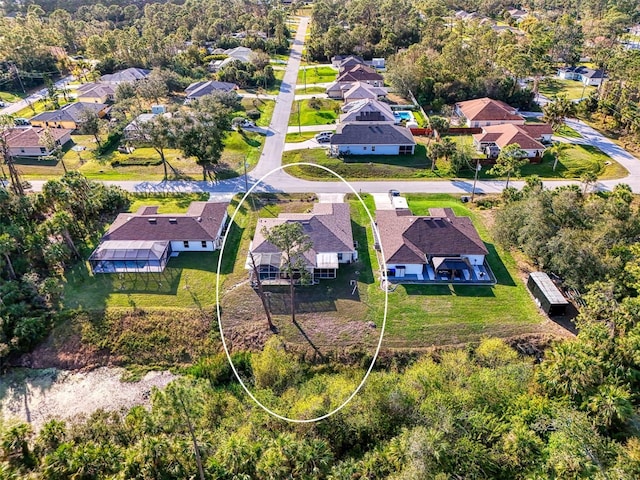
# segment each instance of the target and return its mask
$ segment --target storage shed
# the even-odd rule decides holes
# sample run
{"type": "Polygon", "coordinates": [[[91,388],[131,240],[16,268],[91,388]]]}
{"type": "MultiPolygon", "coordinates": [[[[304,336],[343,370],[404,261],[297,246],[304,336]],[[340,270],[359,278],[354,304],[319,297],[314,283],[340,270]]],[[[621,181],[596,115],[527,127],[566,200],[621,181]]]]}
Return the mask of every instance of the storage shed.
{"type": "Polygon", "coordinates": [[[564,315],[567,307],[569,303],[547,274],[543,272],[531,272],[527,284],[527,285],[532,294],[541,307],[549,316],[564,315]]]}

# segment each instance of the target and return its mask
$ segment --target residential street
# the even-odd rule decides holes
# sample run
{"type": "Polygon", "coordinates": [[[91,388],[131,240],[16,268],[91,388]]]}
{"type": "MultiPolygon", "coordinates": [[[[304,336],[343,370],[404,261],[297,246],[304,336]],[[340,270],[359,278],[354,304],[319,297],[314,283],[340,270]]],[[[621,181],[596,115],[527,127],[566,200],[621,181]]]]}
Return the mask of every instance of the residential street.
{"type": "MultiPolygon", "coordinates": [[[[302,17],[295,36],[286,70],[274,110],[270,126],[267,131],[262,154],[257,165],[248,175],[247,182],[250,187],[275,169],[255,190],[264,192],[319,193],[345,193],[350,191],[349,187],[340,181],[332,182],[321,182],[307,181],[292,177],[282,170],[277,170],[281,165],[282,155],[285,150],[285,138],[287,133],[298,132],[298,127],[289,127],[288,123],[293,101],[296,97],[297,80],[304,40],[308,25],[308,18],[302,17]]],[[[598,182],[597,189],[611,190],[617,183],[629,183],[634,193],[640,193],[640,161],[581,121],[575,120],[567,120],[567,125],[579,132],[589,143],[599,148],[626,168],[631,174],[625,178],[598,182]]],[[[207,192],[225,194],[245,191],[245,178],[242,176],[237,178],[218,182],[188,181],[149,182],[129,181],[106,181],[105,184],[117,185],[128,191],[135,192],[207,192]]],[[[472,191],[473,180],[417,180],[404,181],[353,182],[352,185],[356,191],[375,193],[387,192],[391,188],[405,192],[467,194],[472,191]]],[[[504,187],[506,181],[492,180],[477,181],[476,193],[499,193],[504,187]]],[[[315,140],[295,144],[288,144],[286,150],[313,148],[317,146],[315,140]]],[[[333,130],[335,125],[301,127],[301,131],[306,132],[333,130]]],[[[545,186],[550,187],[580,183],[576,181],[544,181],[545,186]]],[[[44,181],[30,181],[34,191],[40,191],[44,181]]],[[[524,185],[524,181],[511,181],[510,185],[520,188],[524,185]]],[[[522,112],[526,116],[539,116],[540,113],[522,112]]]]}
{"type": "MultiPolygon", "coordinates": [[[[45,97],[46,93],[46,87],[37,92],[27,97],[0,110],[0,115],[10,115],[14,114],[41,99],[45,97]]],[[[54,84],[58,88],[62,88],[66,84],[76,79],[70,75],[59,80],[54,84]]]]}

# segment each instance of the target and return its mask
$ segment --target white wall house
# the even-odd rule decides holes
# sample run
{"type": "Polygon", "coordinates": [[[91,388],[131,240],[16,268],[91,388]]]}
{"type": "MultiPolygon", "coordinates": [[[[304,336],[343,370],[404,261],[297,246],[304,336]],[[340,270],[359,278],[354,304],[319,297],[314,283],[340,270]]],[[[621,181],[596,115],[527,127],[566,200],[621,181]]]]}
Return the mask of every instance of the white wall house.
{"type": "Polygon", "coordinates": [[[335,134],[331,137],[330,152],[334,155],[413,155],[416,143],[411,132],[408,128],[386,123],[370,123],[360,124],[356,123],[339,124],[335,134]]]}

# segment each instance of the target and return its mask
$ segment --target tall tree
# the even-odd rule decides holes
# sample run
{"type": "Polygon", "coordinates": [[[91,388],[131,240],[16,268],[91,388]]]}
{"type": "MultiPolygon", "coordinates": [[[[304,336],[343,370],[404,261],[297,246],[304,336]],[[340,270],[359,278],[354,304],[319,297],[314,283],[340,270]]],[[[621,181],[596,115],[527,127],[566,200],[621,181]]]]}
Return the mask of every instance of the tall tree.
{"type": "Polygon", "coordinates": [[[81,124],[80,131],[84,134],[93,136],[98,146],[101,147],[100,134],[102,127],[102,121],[98,115],[94,110],[90,109],[84,109],[81,114],[81,124]]]}
{"type": "Polygon", "coordinates": [[[54,137],[49,127],[45,127],[45,129],[40,133],[39,138],[39,143],[45,147],[51,154],[53,156],[60,162],[63,167],[64,172],[67,173],[66,165],[63,159],[63,151],[62,147],[59,143],[54,137]]]}
{"type": "Polygon", "coordinates": [[[168,165],[176,173],[172,166],[167,161],[165,151],[175,143],[175,132],[171,121],[165,115],[160,114],[145,122],[136,122],[136,129],[134,135],[134,140],[143,143],[147,144],[156,151],[159,156],[163,166],[164,174],[164,180],[168,180],[168,165]]]}
{"type": "Polygon", "coordinates": [[[12,188],[17,195],[24,195],[24,190],[19,173],[10,152],[8,141],[8,137],[15,125],[13,117],[9,115],[0,115],[0,153],[4,162],[8,167],[12,188]]]}
{"type": "Polygon", "coordinates": [[[311,275],[307,269],[307,262],[304,254],[310,250],[313,246],[309,236],[305,234],[301,222],[286,222],[268,229],[263,228],[262,233],[267,241],[271,243],[280,250],[282,257],[280,271],[285,273],[289,280],[290,292],[290,309],[292,322],[296,324],[295,309],[295,282],[304,283],[309,281],[311,275]]]}
{"type": "Polygon", "coordinates": [[[488,173],[502,176],[503,175],[507,175],[507,179],[505,188],[508,188],[510,179],[512,175],[519,175],[520,168],[528,163],[527,153],[521,149],[519,144],[515,143],[515,144],[508,145],[501,150],[496,160],[496,164],[490,169],[488,173]]]}

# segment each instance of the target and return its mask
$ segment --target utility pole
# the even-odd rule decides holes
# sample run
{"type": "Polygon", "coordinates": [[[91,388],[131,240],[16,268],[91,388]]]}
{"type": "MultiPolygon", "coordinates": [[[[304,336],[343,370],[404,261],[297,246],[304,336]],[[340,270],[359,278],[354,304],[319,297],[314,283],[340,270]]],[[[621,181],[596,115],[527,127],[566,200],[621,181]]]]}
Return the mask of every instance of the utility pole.
{"type": "Polygon", "coordinates": [[[249,192],[248,183],[247,170],[247,166],[246,155],[244,158],[244,171],[245,189],[245,193],[249,192]]]}
{"type": "Polygon", "coordinates": [[[301,101],[299,98],[298,103],[298,110],[297,115],[298,119],[299,135],[301,135],[301,124],[300,115],[301,101]]]}
{"type": "Polygon", "coordinates": [[[476,164],[474,180],[472,191],[471,200],[472,203],[474,200],[476,185],[477,180],[479,171],[481,170],[480,159],[477,159],[477,164],[476,164]]]}

